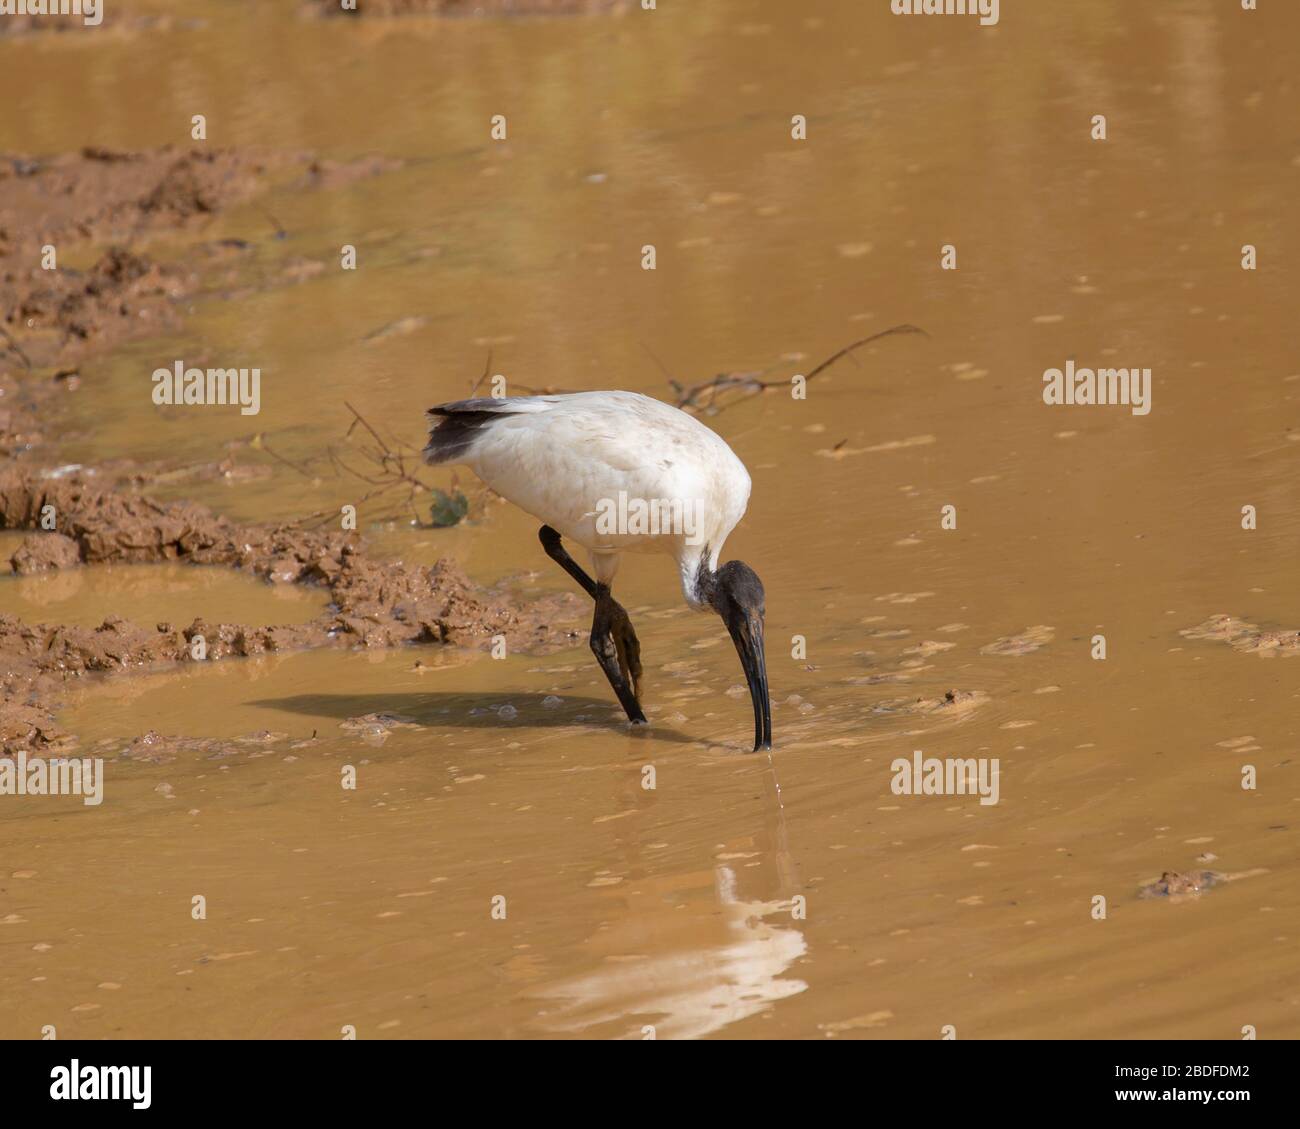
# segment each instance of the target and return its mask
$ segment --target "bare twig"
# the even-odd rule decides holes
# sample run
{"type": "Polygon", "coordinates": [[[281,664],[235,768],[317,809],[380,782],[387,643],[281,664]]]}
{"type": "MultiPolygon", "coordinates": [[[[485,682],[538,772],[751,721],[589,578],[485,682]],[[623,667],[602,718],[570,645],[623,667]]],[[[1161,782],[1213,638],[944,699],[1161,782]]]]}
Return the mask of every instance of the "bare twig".
{"type": "Polygon", "coordinates": [[[889,336],[903,334],[918,334],[929,337],[923,329],[907,324],[902,324],[884,330],[855,342],[843,348],[819,364],[805,376],[805,380],[810,380],[835,362],[862,346],[889,336]]]}
{"type": "MultiPolygon", "coordinates": [[[[550,395],[573,391],[553,386],[533,387],[512,381],[510,386],[513,391],[522,392],[529,395],[550,395]]],[[[474,398],[478,390],[486,379],[491,371],[492,353],[489,351],[483,372],[479,377],[470,387],[469,398],[474,398]]]]}
{"type": "Polygon", "coordinates": [[[354,416],[354,421],[353,425],[349,427],[348,435],[350,435],[353,428],[358,423],[362,425],[372,436],[379,444],[381,449],[387,454],[390,450],[387,444],[378,433],[351,404],[346,401],[343,403],[354,416]]]}
{"type": "Polygon", "coordinates": [[[487,378],[491,369],[492,353],[489,348],[483,372],[480,376],[477,381],[472,384],[470,389],[469,398],[473,399],[478,389],[487,378]]]}
{"type": "Polygon", "coordinates": [[[303,466],[295,463],[286,457],[281,455],[266,444],[265,440],[259,440],[258,447],[278,461],[288,466],[309,479],[314,479],[316,476],[303,466]]]}
{"type": "MultiPolygon", "coordinates": [[[[353,405],[345,401],[345,406],[353,417],[345,434],[345,440],[351,439],[359,427],[373,441],[356,445],[355,451],[363,463],[359,467],[333,446],[327,449],[326,455],[337,474],[357,479],[374,488],[363,495],[359,503],[381,497],[398,488],[405,487],[405,496],[390,516],[397,517],[405,507],[417,525],[425,526],[415,501],[421,492],[432,493],[434,488],[421,479],[416,469],[419,464],[419,453],[386,439],[353,405]]],[[[326,510],[307,515],[296,524],[329,520],[337,511],[326,510]]]]}
{"type": "MultiPolygon", "coordinates": [[[[741,391],[748,395],[760,393],[768,388],[788,386],[788,379],[763,379],[760,373],[721,373],[710,379],[685,388],[670,377],[669,382],[678,394],[676,406],[684,409],[699,408],[720,410],[719,397],[733,391],[741,391]],[[703,399],[708,394],[707,402],[703,399]]],[[[904,334],[928,335],[920,328],[906,324],[892,327],[856,341],[840,349],[821,362],[805,375],[805,381],[812,379],[838,361],[861,347],[889,336],[904,334]]]]}
{"type": "Polygon", "coordinates": [[[670,386],[673,387],[674,391],[680,394],[683,389],[682,385],[654,352],[642,342],[642,347],[654,362],[667,379],[670,386]]]}

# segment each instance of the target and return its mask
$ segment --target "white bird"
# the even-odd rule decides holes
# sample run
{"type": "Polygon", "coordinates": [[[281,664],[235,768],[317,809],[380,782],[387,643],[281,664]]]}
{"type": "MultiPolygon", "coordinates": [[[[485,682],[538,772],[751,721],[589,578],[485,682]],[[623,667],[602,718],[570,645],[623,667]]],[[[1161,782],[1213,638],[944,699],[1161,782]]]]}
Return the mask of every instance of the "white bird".
{"type": "Polygon", "coordinates": [[[764,590],[756,573],[740,560],[718,564],[723,544],[745,512],[752,484],[747,469],[722,438],[687,413],[638,393],[611,391],[497,399],[483,398],[448,403],[429,409],[430,435],[424,454],[428,463],[466,465],[495,491],[544,523],[538,534],[546,553],[570,574],[596,602],[589,645],[632,723],[646,723],[639,701],[641,672],[639,643],[624,608],[612,598],[611,588],[623,551],[667,552],[676,559],[684,598],[694,610],[713,609],[722,617],[736,646],[750,690],[755,718],[755,750],[771,748],[771,719],[764,650],[764,590]],[[563,548],[563,537],[589,550],[594,579],[563,548]]]}

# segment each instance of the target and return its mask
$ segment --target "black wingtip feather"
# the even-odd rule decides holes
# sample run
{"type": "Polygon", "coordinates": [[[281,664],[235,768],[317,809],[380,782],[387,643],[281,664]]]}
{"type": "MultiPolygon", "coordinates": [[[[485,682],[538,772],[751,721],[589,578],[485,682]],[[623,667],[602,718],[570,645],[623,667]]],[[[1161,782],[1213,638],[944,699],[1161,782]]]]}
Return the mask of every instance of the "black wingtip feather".
{"type": "Polygon", "coordinates": [[[505,401],[486,398],[454,402],[436,406],[428,410],[427,416],[432,424],[428,443],[422,453],[427,464],[436,465],[461,461],[468,453],[482,430],[509,409],[501,406],[505,401]]]}
{"type": "Polygon", "coordinates": [[[428,409],[426,414],[430,417],[444,417],[460,413],[479,413],[498,414],[512,411],[510,400],[503,398],[483,397],[445,403],[428,409]]]}

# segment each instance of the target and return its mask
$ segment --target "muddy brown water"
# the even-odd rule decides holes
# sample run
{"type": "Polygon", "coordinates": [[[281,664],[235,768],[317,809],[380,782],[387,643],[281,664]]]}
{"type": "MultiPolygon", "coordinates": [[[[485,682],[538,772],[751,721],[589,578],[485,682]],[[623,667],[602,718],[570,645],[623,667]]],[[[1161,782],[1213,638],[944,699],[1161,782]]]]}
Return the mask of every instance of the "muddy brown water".
{"type": "Polygon", "coordinates": [[[258,623],[306,623],[323,609],[326,597],[317,590],[293,586],[276,586],[224,569],[173,565],[107,565],[63,570],[35,576],[0,578],[0,612],[14,615],[29,623],[61,623],[95,627],[111,615],[144,623],[161,622],[192,623],[196,617],[213,623],[236,622],[239,615],[252,615],[258,623]]]}
{"type": "MultiPolygon", "coordinates": [[[[728,546],[766,581],[775,760],[745,755],[749,708],[720,623],[684,611],[667,561],[629,559],[619,579],[646,656],[649,732],[628,734],[585,648],[540,658],[426,650],[277,656],[79,687],[59,720],[109,759],[101,807],[66,798],[0,799],[0,1036],[282,1036],[553,1036],[918,1037],[1218,1037],[1300,1035],[1297,729],[1300,664],[1178,634],[1222,612],[1268,627],[1300,627],[1300,362],[1292,343],[1300,167],[1295,10],[1242,14],[1204,0],[1165,6],[1041,3],[986,30],[960,19],[900,19],[851,3],[720,2],[687,10],[558,21],[299,21],[288,6],[185,5],[199,22],[133,35],[0,42],[3,149],[33,152],[166,143],[203,111],[220,143],[405,157],[406,168],[335,192],[268,198],[217,217],[204,235],[258,240],[246,295],[197,301],[178,338],[137,341],[85,369],[59,444],[65,461],[216,459],[258,431],[291,460],[313,460],[347,428],[346,398],[413,445],[427,405],[464,394],[485,363],[520,384],[669,393],[663,369],[686,381],[744,368],[796,374],[854,337],[907,321],[931,336],[887,340],[811,382],[806,402],[774,392],[709,417],[754,473],[752,508],[728,546]],[[263,369],[261,415],[154,409],[151,370],[198,355],[263,369]],[[1067,361],[1152,367],[1153,411],[1043,405],[1040,374],[1067,361]],[[912,754],[999,758],[1001,800],[892,794],[890,761],[912,754]],[[271,736],[236,755],[112,759],[145,730],[204,737],[271,736]],[[1164,871],[1250,873],[1183,903],[1136,896],[1164,871]],[[258,284],[294,255],[333,261],[344,242],[360,249],[356,274],[329,269],[292,287],[258,284]],[[1046,643],[1022,655],[982,650],[1040,624],[1046,643]],[[952,689],[981,692],[974,706],[908,709],[952,689]],[[341,727],[367,713],[406,719],[391,729],[341,727]],[[509,142],[487,142],[492,114],[508,115],[509,142]],[[1088,140],[1091,114],[1108,114],[1110,141],[1088,140]],[[789,141],[791,114],[809,115],[809,141],[789,141]],[[1245,242],[1261,246],[1258,272],[1238,268],[1245,242]],[[958,271],[937,269],[942,244],[958,247],[958,271]],[[658,246],[658,270],[639,270],[642,244],[658,246]],[[1242,531],[1241,506],[1257,506],[1259,529],[1242,531]],[[266,209],[289,233],[268,241],[266,209]],[[365,339],[405,317],[410,331],[365,339]]],[[[384,551],[421,561],[452,554],[483,581],[532,569],[558,590],[530,519],[502,505],[455,531],[371,530],[384,551]]],[[[278,520],[358,500],[358,486],[277,467],[260,479],[162,483],[157,490],[248,519],[278,520]]],[[[261,615],[251,591],[236,618],[261,615]]]]}

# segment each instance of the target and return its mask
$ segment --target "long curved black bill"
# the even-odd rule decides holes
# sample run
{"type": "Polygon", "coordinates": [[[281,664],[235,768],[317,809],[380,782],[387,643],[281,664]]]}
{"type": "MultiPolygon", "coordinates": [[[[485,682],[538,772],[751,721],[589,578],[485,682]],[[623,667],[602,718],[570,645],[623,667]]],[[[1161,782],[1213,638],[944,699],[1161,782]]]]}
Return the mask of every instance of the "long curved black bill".
{"type": "Polygon", "coordinates": [[[755,742],[753,751],[770,750],[772,746],[772,732],[769,690],[765,663],[763,621],[759,616],[746,616],[727,626],[737,649],[748,684],[755,716],[755,742]]]}

